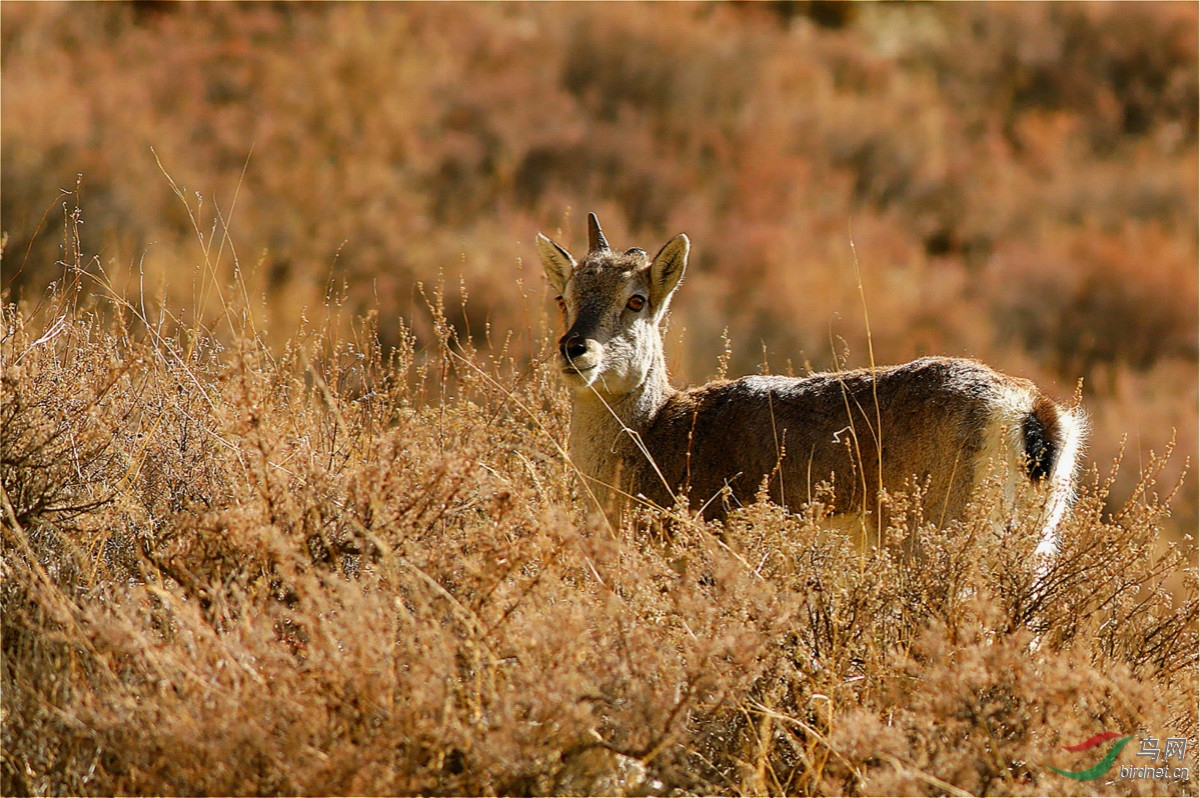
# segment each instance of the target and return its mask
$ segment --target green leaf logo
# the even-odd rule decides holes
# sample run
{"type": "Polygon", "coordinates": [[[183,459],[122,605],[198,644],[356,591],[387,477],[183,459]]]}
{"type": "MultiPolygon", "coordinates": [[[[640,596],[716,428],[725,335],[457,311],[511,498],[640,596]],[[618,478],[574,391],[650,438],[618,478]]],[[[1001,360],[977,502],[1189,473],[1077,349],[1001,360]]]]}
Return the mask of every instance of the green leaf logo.
{"type": "MultiPolygon", "coordinates": [[[[1051,766],[1050,769],[1059,774],[1078,781],[1092,780],[1101,776],[1109,770],[1124,747],[1131,740],[1133,736],[1124,736],[1117,740],[1110,748],[1103,758],[1093,767],[1080,771],[1068,771],[1051,766]]],[[[1063,746],[1068,750],[1075,751],[1086,750],[1118,735],[1113,732],[1107,732],[1096,735],[1083,743],[1071,746],[1063,746]]]]}

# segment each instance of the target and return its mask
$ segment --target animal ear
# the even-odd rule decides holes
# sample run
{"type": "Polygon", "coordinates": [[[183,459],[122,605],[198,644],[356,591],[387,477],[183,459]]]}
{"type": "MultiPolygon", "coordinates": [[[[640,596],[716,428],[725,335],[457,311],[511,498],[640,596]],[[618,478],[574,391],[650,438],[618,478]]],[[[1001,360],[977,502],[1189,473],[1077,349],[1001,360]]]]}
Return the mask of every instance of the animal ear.
{"type": "Polygon", "coordinates": [[[649,269],[651,302],[656,314],[661,315],[665,310],[685,271],[690,244],[686,235],[679,234],[668,242],[653,259],[649,269]]]}
{"type": "Polygon", "coordinates": [[[562,293],[575,267],[575,261],[566,250],[540,233],[537,236],[537,245],[544,269],[547,277],[557,292],[562,293]]]}

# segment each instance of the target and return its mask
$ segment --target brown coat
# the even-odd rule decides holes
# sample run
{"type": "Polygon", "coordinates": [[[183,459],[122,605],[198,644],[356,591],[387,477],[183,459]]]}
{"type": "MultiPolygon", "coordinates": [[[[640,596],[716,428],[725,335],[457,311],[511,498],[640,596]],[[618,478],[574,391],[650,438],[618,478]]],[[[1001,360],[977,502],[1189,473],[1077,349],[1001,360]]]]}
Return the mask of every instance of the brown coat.
{"type": "Polygon", "coordinates": [[[723,517],[729,508],[753,502],[767,477],[769,498],[797,510],[812,499],[818,484],[828,481],[834,487],[834,512],[872,512],[879,487],[897,491],[913,484],[926,485],[925,508],[927,519],[947,521],[961,516],[980,471],[988,428],[998,415],[1024,392],[1028,406],[1011,408],[1021,426],[1039,426],[1049,430],[1024,453],[1029,465],[1053,460],[1061,445],[1058,417],[1030,382],[1006,377],[977,362],[962,359],[926,358],[902,365],[870,370],[815,374],[806,378],[756,377],[716,382],[673,394],[643,433],[643,440],[667,484],[639,452],[630,453],[623,471],[631,475],[630,492],[669,506],[673,498],[666,489],[687,495],[694,510],[704,505],[706,517],[723,517]]]}

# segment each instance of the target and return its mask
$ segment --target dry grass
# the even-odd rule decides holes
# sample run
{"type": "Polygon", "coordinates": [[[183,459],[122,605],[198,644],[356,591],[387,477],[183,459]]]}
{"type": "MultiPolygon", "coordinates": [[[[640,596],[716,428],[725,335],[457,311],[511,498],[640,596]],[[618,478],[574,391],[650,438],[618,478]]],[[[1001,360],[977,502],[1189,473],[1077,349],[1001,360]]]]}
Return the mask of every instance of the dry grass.
{"type": "MultiPolygon", "coordinates": [[[[1082,785],[1053,774],[1048,765],[1077,766],[1060,748],[1107,729],[1140,736],[1187,736],[1196,773],[1197,574],[1181,548],[1157,548],[1171,497],[1157,481],[1166,456],[1142,468],[1139,489],[1106,512],[1111,477],[1090,476],[1067,527],[1063,556],[1043,575],[1031,566],[1037,531],[1019,522],[997,531],[980,514],[943,532],[922,529],[923,561],[906,561],[895,546],[862,554],[820,529],[821,507],[797,517],[765,503],[743,510],[724,527],[647,515],[640,525],[612,531],[589,520],[561,449],[568,409],[542,350],[530,365],[502,351],[486,356],[456,337],[432,295],[440,345],[419,351],[407,331],[385,357],[372,316],[345,323],[335,300],[277,354],[255,337],[249,309],[233,302],[202,327],[178,323],[165,307],[125,302],[102,283],[84,300],[87,261],[79,259],[41,304],[3,307],[3,402],[3,793],[8,794],[295,794],[1074,793],[1189,792],[1195,783],[1111,779],[1082,785]],[[1173,597],[1162,586],[1170,576],[1181,582],[1173,597]]],[[[921,520],[898,512],[897,541],[921,520]]]]}
{"type": "MultiPolygon", "coordinates": [[[[118,294],[160,298],[188,324],[220,315],[222,302],[196,249],[196,229],[157,163],[175,177],[209,241],[223,234],[216,215],[236,226],[238,249],[208,266],[230,283],[237,254],[250,297],[267,297],[257,328],[275,352],[301,330],[300,309],[319,314],[330,283],[346,286],[344,321],[377,311],[383,347],[398,346],[400,319],[424,347],[437,344],[433,319],[414,284],[446,277],[448,321],[487,350],[541,315],[538,274],[526,272],[524,292],[513,278],[515,261],[532,259],[534,231],[579,242],[585,212],[597,210],[613,242],[648,247],[684,230],[696,244],[686,291],[675,305],[672,366],[678,380],[697,381],[712,373],[726,328],[732,341],[731,374],[753,373],[767,356],[776,370],[828,367],[849,348],[851,365],[867,365],[850,244],[853,239],[868,287],[878,362],[901,362],[923,354],[972,355],[1070,398],[1082,376],[1090,410],[1118,422],[1091,444],[1097,463],[1111,462],[1126,432],[1133,460],[1176,433],[1182,451],[1197,451],[1197,10],[1189,3],[865,5],[791,4],[47,4],[5,3],[0,213],[9,236],[3,286],[33,302],[59,274],[63,198],[83,175],[84,247],[99,256],[118,294]]],[[[1200,482],[1185,483],[1168,524],[1176,538],[1196,527],[1200,482]]],[[[1117,479],[1120,494],[1135,487],[1131,468],[1117,479]]]]}
{"type": "MultiPolygon", "coordinates": [[[[1196,12],[1195,4],[700,5],[418,4],[4,4],[1,201],[4,231],[0,412],[2,794],[799,793],[1194,794],[1197,761],[1197,479],[1186,467],[1197,447],[1196,12]],[[686,230],[696,250],[667,341],[676,378],[822,367],[868,352],[850,243],[859,257],[877,360],[890,363],[930,352],[973,355],[1069,397],[1083,375],[1094,457],[1055,568],[1039,575],[1028,560],[1037,534],[1019,522],[997,531],[976,516],[944,532],[923,528],[920,564],[885,549],[859,554],[819,529],[821,508],[793,517],[763,503],[716,527],[652,514],[619,531],[591,521],[562,449],[569,409],[546,357],[555,333],[531,258],[535,230],[578,242],[584,211],[596,209],[615,244],[648,246],[686,230]],[[1120,778],[1075,783],[1050,771],[1092,764],[1061,748],[1108,729],[1139,737],[1187,736],[1190,783],[1120,778]]],[[[897,512],[896,540],[922,523],[897,512]]]]}

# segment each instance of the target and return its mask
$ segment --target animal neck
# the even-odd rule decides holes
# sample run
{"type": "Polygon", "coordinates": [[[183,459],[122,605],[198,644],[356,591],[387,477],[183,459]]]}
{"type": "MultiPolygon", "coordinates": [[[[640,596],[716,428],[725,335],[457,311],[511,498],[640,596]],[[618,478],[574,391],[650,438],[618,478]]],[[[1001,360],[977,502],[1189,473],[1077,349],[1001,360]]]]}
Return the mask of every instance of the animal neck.
{"type": "Polygon", "coordinates": [[[663,360],[660,352],[655,368],[650,369],[646,379],[633,391],[623,394],[607,394],[598,383],[591,388],[576,391],[573,396],[569,448],[571,458],[589,480],[593,491],[600,499],[605,487],[627,482],[633,469],[645,462],[645,455],[638,446],[638,442],[675,390],[670,386],[663,360]]]}

